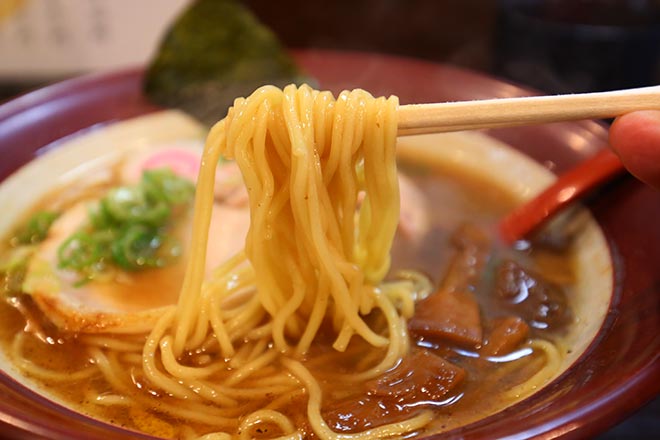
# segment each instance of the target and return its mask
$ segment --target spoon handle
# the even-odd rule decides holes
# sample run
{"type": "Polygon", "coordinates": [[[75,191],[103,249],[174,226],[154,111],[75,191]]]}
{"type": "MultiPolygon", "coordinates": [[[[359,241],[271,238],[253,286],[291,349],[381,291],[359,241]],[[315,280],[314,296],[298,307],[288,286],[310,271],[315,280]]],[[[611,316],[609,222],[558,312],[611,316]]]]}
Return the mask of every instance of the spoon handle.
{"type": "Polygon", "coordinates": [[[528,125],[573,120],[613,117],[636,110],[645,110],[660,109],[660,86],[606,92],[579,94],[509,98],[441,103],[401,105],[398,110],[398,119],[399,135],[404,135],[528,125]]]}
{"type": "Polygon", "coordinates": [[[622,173],[625,169],[617,156],[610,149],[605,148],[562,175],[549,187],[529,201],[523,204],[503,218],[498,225],[500,237],[509,245],[535,231],[557,213],[571,203],[579,199],[594,188],[614,176],[622,173]]]}

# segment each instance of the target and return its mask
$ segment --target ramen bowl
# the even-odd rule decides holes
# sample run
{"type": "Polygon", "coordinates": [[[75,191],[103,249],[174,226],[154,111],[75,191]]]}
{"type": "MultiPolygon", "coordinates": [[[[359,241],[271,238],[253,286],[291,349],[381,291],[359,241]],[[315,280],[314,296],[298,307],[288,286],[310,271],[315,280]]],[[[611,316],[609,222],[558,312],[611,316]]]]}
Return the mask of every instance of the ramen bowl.
{"type": "MultiPolygon", "coordinates": [[[[589,202],[590,215],[599,226],[584,246],[583,265],[591,274],[579,293],[582,300],[579,314],[585,326],[574,341],[575,350],[566,359],[562,373],[531,396],[496,413],[443,433],[447,436],[466,438],[544,437],[584,437],[608,428],[658,393],[658,294],[660,279],[655,270],[660,260],[660,232],[655,225],[660,216],[660,195],[629,177],[612,183],[589,202]]],[[[66,158],[70,145],[86,136],[92,136],[132,118],[158,118],[160,109],[148,103],[141,93],[142,70],[138,69],[64,82],[23,96],[0,107],[0,178],[23,195],[3,199],[4,207],[16,215],[32,195],[44,190],[53,177],[43,169],[20,168],[27,163],[38,164],[43,157],[58,156],[66,163],[104,155],[82,143],[66,158]]],[[[413,60],[369,54],[309,51],[294,53],[298,61],[324,88],[335,92],[361,86],[376,95],[398,94],[403,104],[529,95],[530,91],[465,70],[413,60]]],[[[548,170],[559,173],[606,145],[607,130],[598,123],[585,121],[489,131],[484,133],[495,139],[491,144],[507,144],[523,154],[513,153],[523,161],[535,160],[538,173],[512,173],[512,163],[493,145],[484,150],[479,134],[469,134],[460,141],[446,143],[452,154],[443,154],[443,166],[468,168],[477,174],[488,169],[496,176],[510,177],[499,182],[526,199],[550,180],[548,170]]],[[[7,435],[55,438],[134,438],[147,436],[81,415],[16,376],[5,364],[0,391],[0,420],[7,435]]],[[[416,148],[433,138],[402,140],[416,148]]],[[[138,130],[132,134],[136,142],[144,142],[149,133],[138,130]]],[[[54,166],[49,173],[61,174],[54,166]]]]}

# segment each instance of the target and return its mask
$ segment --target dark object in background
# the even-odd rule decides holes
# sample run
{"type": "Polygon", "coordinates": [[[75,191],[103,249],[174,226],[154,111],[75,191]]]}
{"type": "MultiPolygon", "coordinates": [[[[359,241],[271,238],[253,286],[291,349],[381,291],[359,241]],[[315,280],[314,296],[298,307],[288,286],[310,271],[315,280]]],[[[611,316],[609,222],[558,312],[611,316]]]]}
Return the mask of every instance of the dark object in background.
{"type": "Polygon", "coordinates": [[[496,16],[497,0],[339,0],[328,2],[301,0],[280,0],[276,1],[242,0],[246,5],[277,35],[288,48],[316,48],[387,53],[443,62],[484,71],[488,71],[491,65],[492,39],[496,16]]]}
{"type": "Polygon", "coordinates": [[[660,83],[660,0],[501,0],[496,37],[494,74],[552,93],[602,91],[638,87],[660,83]]]}

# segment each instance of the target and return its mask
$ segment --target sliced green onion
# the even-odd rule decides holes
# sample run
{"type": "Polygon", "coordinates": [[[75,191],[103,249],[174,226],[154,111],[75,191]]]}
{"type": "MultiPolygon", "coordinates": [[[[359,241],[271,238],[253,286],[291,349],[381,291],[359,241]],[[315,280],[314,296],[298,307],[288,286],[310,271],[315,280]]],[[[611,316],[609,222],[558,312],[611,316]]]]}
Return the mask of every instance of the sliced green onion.
{"type": "Polygon", "coordinates": [[[161,244],[162,240],[157,231],[142,225],[131,225],[116,241],[112,243],[112,255],[115,263],[122,268],[126,270],[135,270],[146,267],[154,267],[158,266],[157,258],[156,254],[161,244]]]}
{"type": "Polygon", "coordinates": [[[60,268],[78,271],[83,276],[79,285],[97,277],[109,269],[108,264],[112,264],[121,269],[131,271],[164,266],[181,254],[181,246],[168,232],[176,214],[181,212],[179,208],[190,203],[194,194],[194,184],[178,176],[168,169],[144,171],[140,184],[133,186],[122,186],[112,189],[95,205],[88,210],[89,223],[65,240],[58,249],[58,264],[60,268]]]}
{"type": "Polygon", "coordinates": [[[45,239],[52,224],[56,220],[59,215],[58,213],[49,211],[39,211],[30,217],[26,223],[25,227],[15,235],[15,241],[19,244],[33,244],[41,242],[45,239]]]}
{"type": "Polygon", "coordinates": [[[79,270],[86,268],[98,261],[102,255],[102,248],[96,240],[94,240],[93,236],[83,231],[79,231],[70,236],[62,243],[58,249],[59,268],[79,270]]]}
{"type": "Polygon", "coordinates": [[[97,229],[104,229],[113,227],[116,223],[112,216],[105,207],[105,203],[98,203],[89,206],[88,210],[88,214],[92,228],[97,229]]]}
{"type": "Polygon", "coordinates": [[[145,194],[144,188],[140,187],[120,187],[110,191],[106,197],[101,202],[102,208],[116,221],[120,223],[147,223],[156,226],[163,224],[170,217],[170,208],[166,202],[161,200],[156,200],[152,202],[145,194]]]}
{"type": "Polygon", "coordinates": [[[145,171],[143,175],[142,185],[147,196],[155,200],[160,200],[175,205],[190,201],[194,192],[194,185],[189,181],[176,176],[171,170],[166,169],[157,169],[145,171]]]}

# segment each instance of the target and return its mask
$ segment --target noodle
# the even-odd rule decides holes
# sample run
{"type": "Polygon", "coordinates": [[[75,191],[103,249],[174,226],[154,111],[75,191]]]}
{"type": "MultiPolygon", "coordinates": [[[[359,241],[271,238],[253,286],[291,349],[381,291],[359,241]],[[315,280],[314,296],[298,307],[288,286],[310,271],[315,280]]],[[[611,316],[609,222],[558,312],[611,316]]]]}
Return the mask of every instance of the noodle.
{"type": "MultiPolygon", "coordinates": [[[[399,203],[394,150],[396,135],[396,99],[375,99],[363,91],[343,92],[335,102],[329,93],[291,86],[281,90],[268,86],[260,89],[247,99],[237,99],[225,120],[219,122],[210,132],[202,162],[195,204],[192,254],[176,310],[165,314],[149,336],[144,349],[145,374],[151,383],[176,396],[191,398],[193,394],[181,384],[188,382],[196,385],[196,396],[206,394],[194,378],[207,378],[222,368],[214,364],[204,367],[181,365],[176,359],[186,351],[198,348],[210,327],[214,330],[222,355],[231,359],[237,370],[225,376],[221,382],[223,387],[233,387],[263,367],[272,364],[283,353],[306,353],[324,320],[330,318],[337,333],[334,347],[343,352],[353,335],[359,335],[374,346],[388,346],[387,354],[377,366],[356,376],[356,380],[373,377],[393,367],[408,350],[405,322],[398,316],[392,300],[379,292],[378,285],[389,268],[389,251],[398,220],[399,203]],[[234,259],[204,283],[202,270],[204,262],[215,166],[221,154],[238,162],[250,195],[251,223],[246,242],[245,255],[249,263],[234,259]],[[388,323],[389,340],[368,326],[362,317],[370,312],[375,304],[384,312],[388,323]],[[257,287],[254,296],[224,313],[220,302],[252,283],[257,287]],[[250,333],[257,341],[249,355],[236,356],[235,342],[250,333]],[[159,346],[163,371],[156,365],[156,351],[159,346]],[[249,264],[252,269],[236,273],[235,268],[249,264]],[[379,212],[379,222],[373,219],[373,212],[379,212]],[[261,324],[267,314],[270,325],[261,324]],[[270,340],[276,349],[266,349],[270,340]],[[360,205],[359,198],[361,191],[365,196],[360,205]]],[[[292,429],[279,423],[286,434],[292,429]]]]}
{"type": "Polygon", "coordinates": [[[528,395],[548,382],[556,373],[559,369],[561,361],[561,357],[556,347],[550,342],[539,339],[535,339],[529,344],[533,349],[541,352],[545,358],[545,361],[542,368],[524,382],[509,389],[504,393],[507,396],[518,398],[528,395]]]}
{"type": "Polygon", "coordinates": [[[280,413],[271,409],[264,409],[262,410],[256,411],[244,418],[239,427],[239,439],[243,440],[244,439],[248,440],[252,438],[250,430],[253,426],[264,423],[270,423],[274,424],[280,428],[284,435],[278,438],[286,439],[284,438],[298,439],[302,438],[299,432],[296,431],[292,423],[287,417],[280,413]]]}
{"type": "MultiPolygon", "coordinates": [[[[195,203],[192,253],[177,308],[163,315],[144,345],[144,370],[149,382],[175,396],[208,399],[210,391],[242,384],[250,375],[280,359],[283,352],[298,355],[306,353],[325,319],[331,321],[336,332],[335,349],[343,352],[354,335],[358,335],[375,347],[388,347],[385,357],[372,368],[354,376],[353,380],[362,380],[378,376],[398,363],[409,349],[405,320],[399,317],[394,301],[405,303],[406,315],[410,315],[410,283],[385,290],[397,293],[382,294],[378,286],[390,267],[389,252],[398,220],[399,206],[395,153],[397,99],[373,98],[364,91],[343,92],[335,102],[329,93],[314,91],[308,87],[277,89],[266,85],[249,98],[236,100],[227,117],[211,129],[202,161],[195,203]],[[221,154],[239,163],[249,194],[251,221],[245,248],[245,262],[239,255],[205,281],[201,269],[204,265],[215,166],[221,154]],[[198,349],[211,327],[223,356],[230,359],[236,370],[202,386],[197,380],[211,377],[226,367],[216,362],[206,366],[186,366],[177,361],[186,351],[198,349]],[[380,334],[363,320],[376,306],[383,312],[387,322],[387,334],[380,334]],[[256,290],[233,308],[224,311],[221,303],[252,284],[256,290]],[[236,348],[235,342],[248,336],[258,341],[249,352],[236,348]]],[[[293,430],[280,413],[262,412],[247,416],[251,424],[261,419],[276,420],[285,435],[293,430]]],[[[306,389],[311,378],[305,376],[306,389]]]]}
{"type": "Polygon", "coordinates": [[[321,391],[315,379],[303,365],[296,361],[285,359],[282,362],[298,377],[303,381],[309,393],[308,408],[308,416],[315,432],[319,437],[329,439],[369,439],[373,438],[378,439],[387,437],[400,436],[405,433],[413,432],[427,424],[433,417],[431,411],[424,411],[418,415],[404,422],[395,423],[378,427],[360,433],[352,434],[343,434],[334,433],[323,420],[320,413],[321,399],[321,391]]]}
{"type": "Polygon", "coordinates": [[[41,367],[35,364],[24,357],[22,353],[22,349],[25,333],[17,333],[13,338],[11,357],[16,360],[18,368],[28,375],[44,380],[51,380],[59,382],[73,382],[85,379],[90,377],[96,373],[96,369],[88,367],[72,373],[64,373],[41,367]]]}

